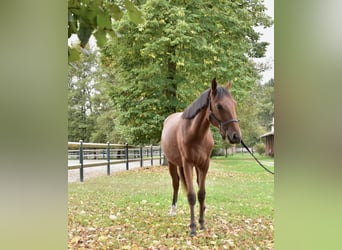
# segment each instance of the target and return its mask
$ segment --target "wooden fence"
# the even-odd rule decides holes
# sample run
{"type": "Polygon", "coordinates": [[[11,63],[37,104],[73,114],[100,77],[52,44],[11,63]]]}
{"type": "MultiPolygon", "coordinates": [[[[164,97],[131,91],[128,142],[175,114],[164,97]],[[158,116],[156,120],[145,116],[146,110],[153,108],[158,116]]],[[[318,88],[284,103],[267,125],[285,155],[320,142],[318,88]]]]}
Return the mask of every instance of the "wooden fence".
{"type": "Polygon", "coordinates": [[[134,162],[140,162],[140,167],[143,167],[143,165],[146,160],[150,161],[149,166],[153,166],[153,161],[159,158],[159,164],[162,165],[163,153],[160,145],[156,146],[151,145],[147,146],[137,146],[125,144],[95,143],[87,143],[82,141],[78,142],[68,142],[68,170],[75,169],[80,169],[80,181],[83,182],[84,180],[84,168],[103,166],[107,165],[107,175],[110,175],[110,166],[114,164],[119,164],[126,163],[126,170],[129,170],[129,163],[134,162]],[[78,164],[69,165],[69,160],[76,160],[78,164]],[[93,160],[93,162],[84,162],[88,160],[93,160]]]}

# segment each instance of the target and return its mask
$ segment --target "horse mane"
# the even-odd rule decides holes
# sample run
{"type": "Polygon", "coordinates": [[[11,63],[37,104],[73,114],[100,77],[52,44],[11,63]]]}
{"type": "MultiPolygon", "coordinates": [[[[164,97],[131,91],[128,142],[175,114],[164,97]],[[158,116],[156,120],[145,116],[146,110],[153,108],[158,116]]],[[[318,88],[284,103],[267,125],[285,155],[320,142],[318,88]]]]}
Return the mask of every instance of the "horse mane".
{"type": "MultiPolygon", "coordinates": [[[[203,109],[209,106],[209,96],[211,89],[212,88],[210,88],[205,91],[191,104],[184,110],[181,117],[185,119],[192,119],[203,109]]],[[[225,88],[221,87],[217,87],[215,93],[215,97],[221,98],[222,95],[227,94],[225,95],[230,95],[230,93],[225,88]]]]}
{"type": "Polygon", "coordinates": [[[205,91],[191,104],[183,111],[182,118],[189,119],[193,119],[202,109],[206,108],[209,104],[209,94],[211,89],[210,88],[205,91]]]}

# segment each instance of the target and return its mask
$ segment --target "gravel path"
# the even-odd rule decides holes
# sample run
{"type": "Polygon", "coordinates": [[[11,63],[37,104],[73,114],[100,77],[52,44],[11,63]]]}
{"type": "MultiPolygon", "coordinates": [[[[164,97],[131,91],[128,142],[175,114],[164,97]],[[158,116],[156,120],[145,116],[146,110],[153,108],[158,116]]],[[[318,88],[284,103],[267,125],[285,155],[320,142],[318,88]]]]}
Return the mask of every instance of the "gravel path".
{"type": "MultiPolygon", "coordinates": [[[[92,167],[84,168],[84,182],[90,179],[91,178],[108,175],[107,174],[107,165],[102,165],[104,166],[92,167]]],[[[80,170],[78,169],[70,169],[72,170],[68,170],[68,183],[76,182],[80,182],[80,170]]],[[[110,171],[111,173],[121,171],[126,171],[126,163],[122,163],[118,164],[112,164],[110,167],[110,171]]],[[[139,168],[140,166],[140,162],[130,162],[129,165],[129,169],[139,168]]],[[[68,166],[71,166],[79,164],[79,161],[69,160],[68,162],[68,166]]],[[[151,160],[147,160],[142,163],[144,167],[152,165],[151,164],[151,160]]],[[[157,160],[153,160],[153,166],[159,166],[160,164],[159,159],[155,159],[157,160]]],[[[96,161],[92,161],[88,160],[90,161],[85,161],[84,164],[92,162],[96,161]]]]}

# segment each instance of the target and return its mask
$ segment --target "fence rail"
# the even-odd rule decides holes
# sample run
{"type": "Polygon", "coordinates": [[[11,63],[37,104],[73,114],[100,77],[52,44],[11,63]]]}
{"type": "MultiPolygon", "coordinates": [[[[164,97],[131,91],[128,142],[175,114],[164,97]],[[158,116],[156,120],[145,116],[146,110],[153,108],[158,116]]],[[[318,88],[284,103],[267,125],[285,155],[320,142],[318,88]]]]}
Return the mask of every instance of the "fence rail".
{"type": "Polygon", "coordinates": [[[129,170],[129,163],[134,162],[140,162],[140,167],[143,167],[144,162],[151,160],[149,166],[153,166],[153,161],[159,159],[159,164],[162,165],[163,153],[160,145],[156,146],[151,145],[147,146],[140,146],[124,144],[98,143],[86,143],[81,140],[80,142],[68,142],[68,170],[76,169],[80,169],[80,181],[83,182],[84,180],[84,168],[87,168],[107,165],[107,175],[110,175],[110,166],[114,164],[119,164],[126,163],[126,170],[129,170]],[[78,164],[69,165],[69,160],[77,160],[78,164]],[[87,163],[83,160],[96,160],[96,162],[87,163]]]}

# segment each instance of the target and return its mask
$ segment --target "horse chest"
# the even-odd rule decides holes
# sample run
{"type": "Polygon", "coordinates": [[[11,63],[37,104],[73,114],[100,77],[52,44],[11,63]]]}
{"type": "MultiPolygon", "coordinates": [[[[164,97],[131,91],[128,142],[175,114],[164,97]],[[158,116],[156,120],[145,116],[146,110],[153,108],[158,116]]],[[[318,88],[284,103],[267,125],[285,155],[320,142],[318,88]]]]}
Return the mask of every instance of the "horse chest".
{"type": "Polygon", "coordinates": [[[182,151],[183,153],[183,157],[193,162],[195,165],[200,164],[204,162],[207,162],[209,158],[214,144],[212,138],[208,138],[208,139],[200,141],[192,141],[185,143],[184,142],[184,147],[182,151]]]}

